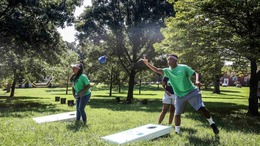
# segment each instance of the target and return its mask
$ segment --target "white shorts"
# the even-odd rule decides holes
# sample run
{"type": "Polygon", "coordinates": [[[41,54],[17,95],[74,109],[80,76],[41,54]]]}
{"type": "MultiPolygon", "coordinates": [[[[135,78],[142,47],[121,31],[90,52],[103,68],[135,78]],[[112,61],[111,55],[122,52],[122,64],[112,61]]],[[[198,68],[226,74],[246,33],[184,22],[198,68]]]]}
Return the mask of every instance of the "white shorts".
{"type": "Polygon", "coordinates": [[[169,95],[165,93],[162,99],[163,104],[169,104],[174,105],[175,103],[175,94],[171,94],[171,96],[169,96],[169,95]]]}

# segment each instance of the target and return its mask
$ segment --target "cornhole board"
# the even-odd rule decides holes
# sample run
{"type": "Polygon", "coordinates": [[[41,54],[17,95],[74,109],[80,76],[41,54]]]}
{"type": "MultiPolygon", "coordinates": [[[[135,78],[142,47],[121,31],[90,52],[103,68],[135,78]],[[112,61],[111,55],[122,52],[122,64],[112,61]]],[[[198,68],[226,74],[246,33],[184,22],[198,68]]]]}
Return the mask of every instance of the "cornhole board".
{"type": "Polygon", "coordinates": [[[65,121],[65,120],[67,121],[76,119],[76,111],[72,111],[74,112],[69,112],[57,114],[46,116],[41,117],[33,118],[34,121],[40,124],[41,123],[51,122],[58,121],[65,121]]]}
{"type": "Polygon", "coordinates": [[[155,138],[160,137],[164,135],[168,134],[171,132],[172,128],[171,126],[167,126],[154,124],[149,124],[145,125],[124,131],[114,134],[102,137],[101,138],[110,143],[121,145],[119,144],[125,144],[131,142],[143,140],[151,140],[155,138]]]}

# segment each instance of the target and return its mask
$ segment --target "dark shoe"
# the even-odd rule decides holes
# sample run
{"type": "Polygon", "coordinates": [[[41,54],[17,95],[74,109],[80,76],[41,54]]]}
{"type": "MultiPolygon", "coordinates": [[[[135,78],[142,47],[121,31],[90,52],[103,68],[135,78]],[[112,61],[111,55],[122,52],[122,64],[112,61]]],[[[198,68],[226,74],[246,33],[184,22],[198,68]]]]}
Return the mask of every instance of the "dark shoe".
{"type": "Polygon", "coordinates": [[[215,123],[210,125],[212,127],[213,131],[215,134],[219,134],[219,130],[216,125],[215,123]]]}

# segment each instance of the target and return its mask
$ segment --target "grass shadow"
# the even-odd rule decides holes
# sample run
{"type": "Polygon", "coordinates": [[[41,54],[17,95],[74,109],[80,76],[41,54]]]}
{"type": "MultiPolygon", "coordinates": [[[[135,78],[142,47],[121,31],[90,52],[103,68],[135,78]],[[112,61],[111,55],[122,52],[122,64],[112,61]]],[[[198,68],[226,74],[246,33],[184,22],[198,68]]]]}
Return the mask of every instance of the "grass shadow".
{"type": "Polygon", "coordinates": [[[135,100],[130,104],[127,103],[126,100],[125,100],[118,102],[117,102],[115,98],[92,98],[89,103],[88,105],[92,108],[104,108],[109,109],[115,111],[138,111],[155,112],[160,112],[162,107],[162,103],[160,99],[158,99],[148,100],[147,104],[142,104],[141,102],[143,101],[135,99],[137,100],[135,100]]]}
{"type": "MultiPolygon", "coordinates": [[[[220,129],[224,129],[227,131],[232,131],[250,133],[260,134],[260,117],[253,117],[249,116],[244,112],[248,110],[248,106],[237,104],[232,103],[214,102],[207,102],[205,103],[206,107],[210,107],[209,110],[214,120],[220,129]]],[[[195,111],[192,107],[188,106],[187,106],[184,114],[186,118],[190,118],[194,120],[201,121],[205,127],[210,127],[208,126],[208,122],[205,122],[205,118],[195,111]]]]}
{"type": "Polygon", "coordinates": [[[64,95],[69,96],[67,95],[72,96],[74,96],[72,94],[60,93],[55,93],[55,96],[62,96],[64,95]]]}
{"type": "Polygon", "coordinates": [[[22,96],[14,97],[4,96],[0,96],[0,100],[3,100],[1,99],[6,100],[26,100],[30,99],[28,100],[37,99],[51,99],[49,98],[45,98],[37,97],[33,97],[29,96],[31,97],[27,96],[22,96]]]}
{"type": "Polygon", "coordinates": [[[96,97],[109,98],[122,97],[124,96],[116,96],[102,95],[91,95],[91,97],[96,97]]]}
{"type": "MultiPolygon", "coordinates": [[[[45,92],[66,92],[66,89],[47,89],[49,90],[45,90],[45,92]]],[[[71,92],[72,89],[68,89],[68,92],[71,92]]]]}
{"type": "Polygon", "coordinates": [[[57,105],[55,104],[45,103],[39,100],[43,99],[47,99],[49,98],[30,97],[21,96],[19,97],[15,97],[9,98],[9,97],[5,99],[3,98],[1,98],[0,103],[0,117],[15,117],[22,118],[27,117],[34,116],[33,112],[37,112],[41,113],[46,112],[53,112],[61,111],[56,108],[57,105]],[[36,99],[38,100],[35,100],[36,99]]]}
{"type": "Polygon", "coordinates": [[[241,97],[245,97],[245,96],[237,94],[232,94],[232,95],[224,93],[220,93],[219,95],[224,96],[232,96],[241,97]]]}
{"type": "Polygon", "coordinates": [[[154,96],[158,94],[150,94],[144,93],[140,94],[136,93],[133,95],[147,95],[154,96]]]}
{"type": "Polygon", "coordinates": [[[0,96],[0,100],[5,99],[11,98],[12,97],[6,96],[0,96]]]}
{"type": "Polygon", "coordinates": [[[220,145],[220,140],[219,136],[212,137],[202,138],[197,137],[199,136],[193,135],[188,135],[187,137],[189,141],[190,145],[197,145],[199,144],[201,146],[210,146],[208,145],[216,146],[220,145]]]}
{"type": "Polygon", "coordinates": [[[170,134],[170,133],[163,135],[153,139],[150,141],[160,141],[166,139],[171,139],[172,137],[170,134]]]}
{"type": "Polygon", "coordinates": [[[220,94],[224,92],[225,93],[240,93],[240,91],[228,90],[220,90],[220,94]]]}
{"type": "Polygon", "coordinates": [[[227,99],[234,100],[232,99],[237,100],[245,100],[244,96],[240,96],[232,97],[228,96],[230,97],[222,97],[216,96],[212,97],[214,96],[208,97],[204,96],[203,99],[207,99],[205,98],[210,99],[227,99]]]}
{"type": "Polygon", "coordinates": [[[197,132],[197,130],[190,128],[183,127],[182,126],[181,131],[186,132],[190,135],[191,134],[196,134],[197,132]]]}
{"type": "Polygon", "coordinates": [[[67,129],[71,131],[76,132],[82,130],[88,129],[88,125],[86,125],[82,123],[77,122],[73,121],[75,122],[71,122],[71,123],[67,125],[67,129]]]}

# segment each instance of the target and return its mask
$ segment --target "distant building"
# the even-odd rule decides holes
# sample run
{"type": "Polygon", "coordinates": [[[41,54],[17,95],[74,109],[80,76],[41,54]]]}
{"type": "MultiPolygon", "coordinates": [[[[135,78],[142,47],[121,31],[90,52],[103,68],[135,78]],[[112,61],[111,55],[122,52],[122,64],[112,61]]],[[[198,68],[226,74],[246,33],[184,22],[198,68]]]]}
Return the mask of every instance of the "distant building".
{"type": "Polygon", "coordinates": [[[248,75],[244,75],[240,77],[236,76],[230,76],[226,74],[224,74],[223,77],[220,78],[220,83],[221,85],[224,84],[228,86],[236,86],[237,84],[241,84],[243,86],[249,86],[249,79],[248,75]]]}

